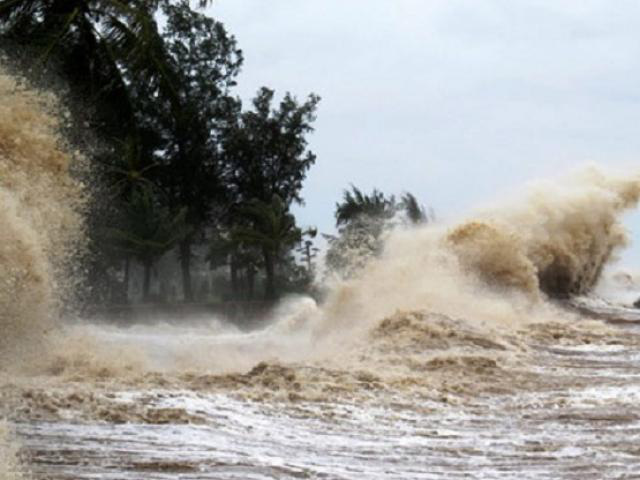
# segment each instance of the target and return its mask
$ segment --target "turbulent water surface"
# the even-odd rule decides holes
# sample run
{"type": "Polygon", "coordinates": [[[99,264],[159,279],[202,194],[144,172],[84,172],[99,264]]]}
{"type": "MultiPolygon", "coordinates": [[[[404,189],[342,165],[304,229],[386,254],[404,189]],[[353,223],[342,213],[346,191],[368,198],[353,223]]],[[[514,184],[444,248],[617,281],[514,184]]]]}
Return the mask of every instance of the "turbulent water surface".
{"type": "MultiPolygon", "coordinates": [[[[535,362],[508,375],[489,364],[484,372],[475,359],[460,370],[454,366],[436,366],[421,373],[427,376],[437,369],[448,370],[449,381],[439,381],[436,390],[380,385],[372,374],[362,377],[355,392],[326,373],[316,375],[301,370],[265,365],[231,388],[218,377],[194,389],[195,383],[162,387],[152,382],[136,386],[95,385],[89,394],[83,384],[45,389],[32,388],[22,391],[34,417],[28,421],[17,419],[13,425],[34,478],[76,479],[85,478],[141,479],[156,478],[538,478],[636,478],[640,464],[640,356],[633,326],[627,325],[618,334],[605,337],[561,329],[541,332],[529,358],[535,362]],[[317,387],[304,382],[324,382],[323,395],[306,395],[305,389],[317,387]],[[263,373],[272,369],[272,378],[263,373]],[[222,381],[222,391],[214,386],[222,381]],[[250,395],[252,390],[266,395],[250,395]]],[[[640,321],[640,315],[619,309],[629,319],[640,321]]],[[[617,310],[609,306],[607,316],[617,310]]]]}

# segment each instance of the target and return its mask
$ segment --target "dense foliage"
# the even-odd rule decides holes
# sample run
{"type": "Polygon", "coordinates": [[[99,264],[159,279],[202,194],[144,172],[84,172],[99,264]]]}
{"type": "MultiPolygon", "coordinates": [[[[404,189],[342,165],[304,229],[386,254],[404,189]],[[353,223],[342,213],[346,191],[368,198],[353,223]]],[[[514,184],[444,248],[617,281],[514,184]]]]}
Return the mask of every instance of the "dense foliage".
{"type": "Polygon", "coordinates": [[[250,111],[232,93],[244,58],[233,36],[218,22],[196,8],[209,2],[154,0],[7,0],[0,2],[0,37],[6,50],[16,47],[33,53],[34,64],[48,66],[64,78],[73,93],[89,108],[90,128],[101,142],[93,154],[93,169],[99,200],[91,217],[91,258],[89,264],[96,299],[124,301],[128,298],[131,264],[143,267],[143,298],[149,300],[154,267],[170,250],[176,254],[183,300],[194,301],[193,262],[202,270],[208,261],[211,269],[228,268],[230,275],[230,298],[252,298],[256,280],[263,282],[265,298],[274,299],[284,290],[309,281],[312,265],[308,254],[305,268],[297,264],[293,251],[309,243],[315,232],[299,228],[290,210],[292,203],[302,203],[301,190],[306,175],[316,158],[307,145],[319,98],[312,94],[302,103],[289,93],[274,107],[275,91],[265,87],[258,92],[250,111]]]}

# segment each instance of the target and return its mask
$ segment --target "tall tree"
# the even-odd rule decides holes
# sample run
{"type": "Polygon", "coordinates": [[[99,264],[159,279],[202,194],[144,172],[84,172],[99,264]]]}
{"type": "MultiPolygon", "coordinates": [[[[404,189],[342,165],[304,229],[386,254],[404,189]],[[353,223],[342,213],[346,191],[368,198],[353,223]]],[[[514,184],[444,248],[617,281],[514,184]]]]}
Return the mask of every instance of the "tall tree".
{"type": "Polygon", "coordinates": [[[292,247],[301,241],[303,233],[301,229],[296,226],[295,217],[287,211],[286,204],[275,194],[269,204],[256,199],[244,206],[241,213],[250,223],[246,226],[237,227],[233,232],[233,236],[236,242],[258,247],[263,257],[266,278],[265,285],[265,299],[272,300],[276,298],[276,268],[284,253],[289,251],[292,247]]]}
{"type": "Polygon", "coordinates": [[[345,190],[343,193],[343,198],[342,202],[337,203],[335,212],[336,224],[338,227],[346,225],[356,220],[364,217],[381,221],[390,219],[396,214],[396,201],[394,196],[387,197],[380,191],[374,188],[371,194],[366,194],[356,187],[351,184],[351,190],[345,190]]]}
{"type": "Polygon", "coordinates": [[[185,300],[192,301],[191,268],[193,244],[210,221],[213,207],[226,194],[222,176],[222,159],[220,155],[220,135],[236,108],[236,101],[228,95],[242,64],[242,54],[233,38],[219,22],[191,9],[187,1],[174,3],[163,2],[162,8],[167,21],[161,36],[161,47],[156,50],[155,66],[144,65],[131,69],[138,72],[145,81],[134,94],[141,106],[140,123],[163,133],[162,156],[159,178],[160,185],[170,200],[172,207],[186,210],[186,221],[192,232],[180,242],[179,248],[185,300]]]}
{"type": "Polygon", "coordinates": [[[307,135],[313,131],[312,125],[316,118],[315,114],[320,97],[311,93],[302,105],[291,94],[287,93],[276,109],[273,105],[275,91],[262,87],[253,101],[253,109],[237,114],[235,121],[224,130],[223,147],[229,169],[228,176],[234,191],[236,203],[248,202],[254,199],[269,203],[274,195],[278,196],[287,208],[293,203],[303,204],[300,192],[309,168],[315,163],[316,155],[308,149],[307,135]]]}
{"type": "MultiPolygon", "coordinates": [[[[117,230],[123,231],[128,228],[136,229],[140,208],[131,208],[141,204],[139,195],[143,192],[147,192],[146,196],[160,197],[162,192],[157,189],[155,174],[158,165],[154,160],[153,147],[156,143],[152,131],[147,136],[137,135],[133,132],[122,141],[114,140],[118,148],[111,156],[97,156],[98,163],[93,172],[103,181],[94,185],[94,195],[102,200],[89,217],[90,240],[89,245],[91,255],[88,262],[91,285],[111,285],[115,281],[109,273],[115,268],[116,272],[124,267],[124,282],[116,282],[120,287],[118,293],[118,301],[127,301],[131,260],[135,256],[130,248],[121,248],[121,244],[114,239],[110,232],[117,230]]],[[[140,128],[136,133],[143,133],[140,128]]],[[[148,209],[150,215],[154,210],[148,209]]]]}
{"type": "MultiPolygon", "coordinates": [[[[286,219],[290,228],[298,230],[289,209],[293,203],[304,203],[300,193],[309,168],[315,163],[316,155],[308,149],[307,135],[312,132],[316,109],[320,98],[314,94],[309,95],[305,103],[300,103],[288,92],[276,108],[273,104],[275,92],[265,87],[258,91],[251,110],[240,112],[240,104],[233,121],[224,131],[222,146],[230,191],[233,214],[227,217],[227,227],[233,231],[262,231],[262,239],[278,237],[271,224],[271,234],[264,230],[270,221],[282,221],[286,219]],[[260,220],[258,212],[262,213],[264,219],[260,220]],[[277,206],[273,201],[277,198],[277,206]]],[[[242,244],[259,246],[266,278],[266,298],[276,297],[275,274],[278,264],[287,258],[283,249],[291,249],[295,242],[280,242],[275,251],[269,242],[258,242],[254,236],[254,242],[248,242],[249,235],[244,235],[242,244]]]]}

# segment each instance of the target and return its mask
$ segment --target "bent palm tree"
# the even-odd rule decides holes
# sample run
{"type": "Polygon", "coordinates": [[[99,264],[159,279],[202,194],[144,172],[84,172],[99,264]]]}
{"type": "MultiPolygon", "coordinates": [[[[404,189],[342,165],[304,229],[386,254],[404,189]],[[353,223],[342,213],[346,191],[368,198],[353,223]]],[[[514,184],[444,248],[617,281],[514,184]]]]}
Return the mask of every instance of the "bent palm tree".
{"type": "MultiPolygon", "coordinates": [[[[160,7],[169,4],[166,0],[1,0],[0,5],[0,37],[21,46],[32,47],[37,57],[43,64],[54,61],[75,89],[91,104],[97,105],[96,112],[104,119],[99,126],[107,129],[120,128],[119,132],[126,132],[135,126],[133,119],[134,111],[128,85],[132,78],[124,78],[127,71],[136,73],[141,77],[161,77],[164,84],[172,83],[171,69],[167,67],[163,41],[154,17],[160,7]]],[[[203,7],[210,2],[201,0],[197,3],[203,7]]],[[[188,1],[179,3],[188,7],[188,1]]]]}
{"type": "Polygon", "coordinates": [[[396,203],[393,195],[388,198],[381,191],[374,189],[371,194],[367,195],[355,186],[351,185],[351,191],[347,190],[343,191],[343,199],[341,203],[337,203],[335,212],[336,226],[344,226],[360,217],[367,217],[371,219],[387,219],[392,217],[395,213],[396,203]]]}
{"type": "Polygon", "coordinates": [[[352,185],[350,190],[344,190],[342,202],[336,204],[335,218],[338,229],[338,235],[324,235],[329,245],[325,258],[325,262],[329,271],[334,272],[343,277],[348,277],[361,270],[370,259],[379,255],[382,250],[384,242],[384,235],[398,225],[407,224],[417,225],[429,221],[432,217],[411,193],[405,193],[398,202],[393,195],[386,197],[382,191],[374,189],[371,194],[365,194],[359,189],[352,185]]]}
{"type": "Polygon", "coordinates": [[[404,211],[409,221],[413,224],[419,224],[428,222],[432,214],[428,214],[424,206],[420,205],[414,195],[408,192],[406,192],[402,197],[400,204],[400,206],[404,211]]]}

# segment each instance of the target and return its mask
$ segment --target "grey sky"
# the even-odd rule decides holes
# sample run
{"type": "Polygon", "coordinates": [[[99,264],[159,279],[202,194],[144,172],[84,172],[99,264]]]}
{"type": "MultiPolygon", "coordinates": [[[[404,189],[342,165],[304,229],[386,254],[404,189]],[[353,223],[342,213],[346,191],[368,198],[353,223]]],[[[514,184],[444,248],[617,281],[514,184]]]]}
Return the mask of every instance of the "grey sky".
{"type": "MultiPolygon", "coordinates": [[[[588,162],[609,166],[637,165],[640,140],[640,2],[621,0],[320,0],[218,0],[208,12],[226,24],[245,52],[245,64],[239,79],[238,93],[248,101],[262,84],[276,89],[280,95],[289,90],[300,98],[313,91],[323,96],[310,146],[319,158],[309,175],[303,194],[308,205],[299,211],[300,223],[318,225],[323,232],[332,230],[334,205],[350,182],[367,190],[375,186],[390,194],[410,190],[441,217],[454,216],[505,191],[513,190],[529,179],[553,175],[588,162]]],[[[640,215],[633,215],[628,224],[640,235],[640,215]]],[[[640,254],[632,251],[626,258],[640,263],[640,254]]]]}

